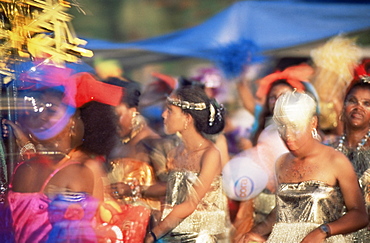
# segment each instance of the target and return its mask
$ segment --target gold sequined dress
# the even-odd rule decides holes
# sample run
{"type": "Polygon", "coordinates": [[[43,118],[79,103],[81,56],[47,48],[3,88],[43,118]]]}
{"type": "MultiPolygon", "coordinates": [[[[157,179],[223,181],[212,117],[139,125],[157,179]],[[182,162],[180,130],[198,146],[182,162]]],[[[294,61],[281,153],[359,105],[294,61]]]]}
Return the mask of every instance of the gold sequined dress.
{"type": "MultiPolygon", "coordinates": [[[[355,149],[351,150],[343,146],[343,152],[348,158],[351,162],[359,179],[359,183],[363,193],[369,215],[370,203],[370,149],[363,148],[359,150],[355,149]]],[[[370,242],[370,232],[366,227],[356,232],[352,233],[352,242],[357,243],[365,243],[370,242]]]]}
{"type": "MultiPolygon", "coordinates": [[[[200,242],[204,243],[215,242],[230,242],[228,236],[230,225],[227,203],[227,199],[223,192],[222,185],[222,177],[220,176],[215,178],[208,193],[204,197],[194,212],[186,218],[175,228],[169,233],[161,239],[165,242],[200,242]]],[[[174,206],[183,202],[187,197],[192,196],[193,187],[191,186],[198,180],[198,173],[187,171],[171,171],[169,174],[168,180],[166,200],[162,218],[165,218],[172,210],[174,206]]]]}
{"type": "MultiPolygon", "coordinates": [[[[276,197],[277,209],[277,221],[273,228],[272,232],[266,242],[281,243],[299,243],[310,232],[318,227],[322,224],[331,222],[336,220],[342,216],[344,208],[344,203],[342,194],[339,187],[333,187],[319,181],[306,181],[298,183],[284,183],[279,186],[276,197]]],[[[335,242],[335,243],[350,242],[345,235],[335,235],[326,239],[326,242],[335,242]]]]}

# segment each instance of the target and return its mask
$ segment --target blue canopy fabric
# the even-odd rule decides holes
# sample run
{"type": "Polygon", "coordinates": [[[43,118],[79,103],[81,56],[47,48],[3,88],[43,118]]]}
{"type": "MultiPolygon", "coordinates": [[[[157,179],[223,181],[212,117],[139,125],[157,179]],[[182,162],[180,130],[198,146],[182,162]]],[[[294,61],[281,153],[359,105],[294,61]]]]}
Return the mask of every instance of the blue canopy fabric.
{"type": "Polygon", "coordinates": [[[230,76],[238,75],[245,64],[256,61],[263,57],[263,52],[300,45],[320,40],[341,34],[370,29],[370,4],[329,3],[286,1],[241,1],[235,3],[228,8],[199,25],[160,36],[142,40],[124,43],[111,43],[103,41],[90,41],[86,48],[93,50],[118,49],[137,49],[177,56],[182,56],[206,59],[216,63],[230,76]]]}

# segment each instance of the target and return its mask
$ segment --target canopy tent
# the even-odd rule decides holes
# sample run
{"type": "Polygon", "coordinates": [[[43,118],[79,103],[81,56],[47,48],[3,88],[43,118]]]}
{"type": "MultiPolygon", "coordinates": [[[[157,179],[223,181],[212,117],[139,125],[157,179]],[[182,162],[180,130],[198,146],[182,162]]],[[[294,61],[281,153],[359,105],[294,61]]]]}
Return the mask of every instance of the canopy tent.
{"type": "Polygon", "coordinates": [[[104,41],[88,40],[87,48],[93,50],[96,56],[127,59],[128,64],[138,63],[137,58],[147,57],[151,60],[161,60],[170,57],[191,57],[209,60],[219,65],[227,74],[234,75],[241,71],[243,65],[258,60],[262,57],[275,51],[325,40],[335,35],[370,30],[370,4],[352,3],[330,3],[286,1],[243,1],[235,3],[208,20],[199,25],[160,36],[142,40],[124,43],[113,43],[104,41]]]}

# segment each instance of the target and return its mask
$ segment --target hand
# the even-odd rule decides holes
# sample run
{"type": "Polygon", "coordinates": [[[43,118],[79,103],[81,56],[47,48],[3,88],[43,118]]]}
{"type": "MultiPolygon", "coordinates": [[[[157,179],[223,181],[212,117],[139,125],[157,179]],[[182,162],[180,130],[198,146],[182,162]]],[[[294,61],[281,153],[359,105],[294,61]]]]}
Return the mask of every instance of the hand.
{"type": "Polygon", "coordinates": [[[262,236],[258,234],[251,232],[245,234],[236,242],[239,243],[245,243],[260,242],[264,242],[266,241],[265,237],[262,236]]]}
{"type": "Polygon", "coordinates": [[[326,236],[326,234],[318,228],[309,233],[301,242],[302,243],[318,243],[325,242],[326,236]]]}
{"type": "Polygon", "coordinates": [[[117,182],[119,183],[112,183],[108,188],[109,194],[113,196],[112,197],[116,199],[120,199],[124,197],[131,196],[132,196],[132,191],[130,186],[129,185],[122,182],[117,182]]]}
{"type": "Polygon", "coordinates": [[[2,123],[3,137],[8,137],[9,135],[9,130],[7,126],[10,126],[13,130],[14,135],[16,139],[16,141],[19,147],[22,147],[30,141],[30,139],[28,135],[23,131],[19,123],[17,122],[15,122],[15,123],[11,121],[6,119],[2,119],[2,123]]]}

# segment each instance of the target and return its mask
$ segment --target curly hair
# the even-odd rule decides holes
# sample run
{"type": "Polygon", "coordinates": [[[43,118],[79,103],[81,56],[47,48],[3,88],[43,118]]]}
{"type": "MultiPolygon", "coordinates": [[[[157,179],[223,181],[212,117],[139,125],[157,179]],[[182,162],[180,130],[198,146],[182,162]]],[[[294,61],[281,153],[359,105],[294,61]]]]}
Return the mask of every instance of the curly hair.
{"type": "Polygon", "coordinates": [[[118,140],[116,133],[116,117],[112,106],[94,101],[92,101],[83,106],[80,110],[81,112],[80,116],[84,125],[84,130],[83,142],[80,148],[83,151],[91,154],[108,156],[115,144],[118,140]]]}

